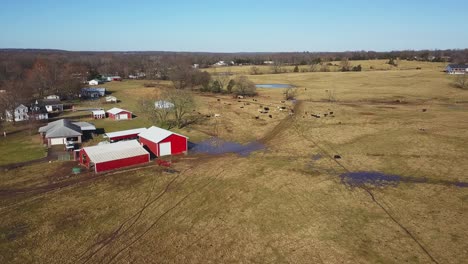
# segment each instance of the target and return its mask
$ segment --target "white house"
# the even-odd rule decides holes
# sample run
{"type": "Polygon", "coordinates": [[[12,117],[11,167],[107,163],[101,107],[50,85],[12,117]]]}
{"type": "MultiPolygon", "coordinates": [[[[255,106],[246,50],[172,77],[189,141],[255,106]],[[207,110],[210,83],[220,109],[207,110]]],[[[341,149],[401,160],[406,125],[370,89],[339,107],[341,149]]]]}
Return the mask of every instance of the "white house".
{"type": "Polygon", "coordinates": [[[27,107],[22,104],[20,104],[14,109],[14,113],[12,115],[11,110],[6,110],[5,112],[5,116],[7,121],[13,121],[13,118],[16,122],[28,120],[29,118],[28,111],[28,107],[27,107]]]}
{"type": "Polygon", "coordinates": [[[88,84],[91,85],[99,85],[99,81],[95,79],[88,81],[88,84]]]}
{"type": "Polygon", "coordinates": [[[468,65],[456,64],[449,64],[446,68],[446,72],[449,74],[468,74],[468,65]]]}
{"type": "Polygon", "coordinates": [[[169,109],[174,107],[174,104],[170,102],[161,100],[155,102],[155,108],[158,109],[169,109]]]}
{"type": "Polygon", "coordinates": [[[224,61],[219,61],[214,64],[213,65],[213,66],[218,67],[227,66],[228,64],[224,61]]]}

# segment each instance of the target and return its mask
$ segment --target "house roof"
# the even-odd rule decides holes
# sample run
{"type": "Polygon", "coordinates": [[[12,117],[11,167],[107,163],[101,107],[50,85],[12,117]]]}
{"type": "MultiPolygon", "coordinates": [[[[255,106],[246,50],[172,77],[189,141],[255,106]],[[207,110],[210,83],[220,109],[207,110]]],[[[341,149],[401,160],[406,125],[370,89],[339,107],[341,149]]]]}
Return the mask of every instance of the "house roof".
{"type": "Polygon", "coordinates": [[[65,137],[73,137],[82,135],[81,128],[81,127],[75,124],[69,120],[67,119],[62,119],[52,122],[51,122],[47,125],[39,128],[39,132],[44,133],[46,138],[65,137]]]}
{"type": "Polygon", "coordinates": [[[82,91],[91,92],[102,92],[100,93],[104,92],[105,94],[106,88],[100,87],[86,87],[81,89],[82,91]]]}
{"type": "Polygon", "coordinates": [[[114,108],[116,107],[113,108],[106,111],[106,112],[114,115],[119,113],[122,112],[126,112],[133,113],[131,112],[130,111],[118,108],[114,108]]]}
{"type": "Polygon", "coordinates": [[[132,140],[128,141],[121,141],[116,143],[99,145],[97,146],[87,147],[83,148],[89,157],[91,161],[95,163],[99,163],[108,161],[117,160],[143,155],[148,155],[149,153],[139,144],[137,140],[132,140]]]}
{"type": "Polygon", "coordinates": [[[63,137],[71,137],[78,136],[82,135],[82,131],[92,130],[96,130],[96,127],[94,125],[87,122],[74,122],[70,120],[66,119],[59,119],[61,120],[54,121],[49,123],[45,126],[39,128],[39,133],[45,133],[46,138],[63,137]]]}
{"type": "Polygon", "coordinates": [[[96,128],[93,124],[86,122],[73,122],[73,124],[79,126],[81,129],[83,131],[96,130],[96,128]]]}
{"type": "Polygon", "coordinates": [[[449,64],[448,67],[453,68],[458,68],[467,69],[468,67],[468,65],[460,64],[449,64]]]}
{"type": "Polygon", "coordinates": [[[62,105],[62,102],[58,99],[39,99],[35,101],[38,103],[37,104],[46,106],[47,105],[62,105]]]}
{"type": "Polygon", "coordinates": [[[138,129],[134,129],[119,131],[107,133],[104,135],[107,136],[108,138],[112,138],[116,137],[130,135],[135,134],[139,134],[147,130],[145,129],[147,128],[136,128],[138,129]]]}
{"type": "Polygon", "coordinates": [[[139,136],[151,141],[157,143],[163,140],[173,134],[187,138],[189,138],[188,137],[178,134],[168,130],[163,129],[158,127],[152,126],[145,131],[139,134],[139,136]]]}
{"type": "Polygon", "coordinates": [[[105,115],[105,111],[103,110],[93,110],[92,113],[94,115],[105,115]]]}
{"type": "Polygon", "coordinates": [[[25,109],[24,108],[28,109],[28,107],[24,106],[26,105],[20,104],[16,107],[14,108],[16,109],[21,108],[25,109]]]}

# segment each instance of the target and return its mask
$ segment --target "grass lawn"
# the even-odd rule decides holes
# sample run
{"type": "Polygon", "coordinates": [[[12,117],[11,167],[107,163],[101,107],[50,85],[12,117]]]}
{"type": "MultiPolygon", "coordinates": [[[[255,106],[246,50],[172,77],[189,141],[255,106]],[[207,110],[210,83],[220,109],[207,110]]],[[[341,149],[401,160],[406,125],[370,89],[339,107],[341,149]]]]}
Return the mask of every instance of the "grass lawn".
{"type": "MultiPolygon", "coordinates": [[[[9,133],[5,139],[3,136],[0,139],[0,165],[4,165],[12,163],[29,161],[45,157],[46,155],[46,150],[41,143],[39,138],[37,135],[33,136],[30,135],[29,131],[21,131],[10,134],[9,133]]],[[[9,131],[8,128],[5,130],[9,131]]]]}

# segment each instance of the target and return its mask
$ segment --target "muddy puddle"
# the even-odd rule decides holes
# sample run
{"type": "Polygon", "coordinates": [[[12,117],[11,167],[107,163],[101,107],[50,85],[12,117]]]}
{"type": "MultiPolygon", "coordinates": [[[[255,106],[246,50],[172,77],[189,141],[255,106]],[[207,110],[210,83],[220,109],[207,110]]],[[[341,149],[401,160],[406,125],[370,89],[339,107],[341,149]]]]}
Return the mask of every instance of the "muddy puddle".
{"type": "Polygon", "coordinates": [[[360,172],[353,172],[345,173],[340,175],[341,181],[343,183],[350,186],[357,187],[367,185],[382,187],[385,186],[396,186],[400,183],[421,183],[442,185],[449,186],[453,186],[457,187],[464,188],[468,187],[468,182],[463,182],[443,180],[438,180],[425,178],[413,177],[405,177],[398,175],[386,174],[379,172],[370,172],[362,171],[360,172]]]}
{"type": "Polygon", "coordinates": [[[216,155],[228,153],[235,153],[241,156],[249,156],[252,152],[265,149],[264,145],[258,142],[251,142],[247,144],[242,144],[235,142],[230,141],[226,141],[219,138],[213,137],[204,141],[192,144],[189,152],[196,153],[202,153],[216,155]]]}

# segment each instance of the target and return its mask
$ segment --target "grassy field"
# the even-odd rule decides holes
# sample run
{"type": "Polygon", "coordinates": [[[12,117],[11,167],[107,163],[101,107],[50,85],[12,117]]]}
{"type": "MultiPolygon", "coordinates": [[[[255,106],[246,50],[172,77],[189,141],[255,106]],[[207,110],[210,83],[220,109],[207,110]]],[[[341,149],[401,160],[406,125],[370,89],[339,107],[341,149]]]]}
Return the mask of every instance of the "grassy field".
{"type": "MultiPolygon", "coordinates": [[[[355,61],[350,61],[351,66],[361,65],[363,71],[384,71],[415,70],[419,67],[422,70],[443,71],[448,63],[441,62],[439,63],[416,61],[412,61],[400,60],[397,66],[388,65],[388,60],[357,60],[355,61]]],[[[251,75],[251,71],[252,65],[246,65],[244,66],[216,67],[206,69],[202,69],[212,73],[217,73],[230,72],[233,74],[251,75]]],[[[273,72],[270,65],[257,65],[260,74],[269,74],[273,72]]],[[[330,62],[326,62],[333,64],[328,68],[332,72],[336,72],[341,70],[340,61],[334,61],[330,62]]],[[[295,66],[284,66],[281,68],[289,73],[293,73],[295,66]]],[[[306,65],[299,65],[299,71],[310,71],[310,66],[306,65]]]]}
{"type": "MultiPolygon", "coordinates": [[[[226,139],[244,143],[254,140],[262,142],[267,148],[245,157],[233,154],[211,156],[191,154],[173,159],[175,173],[169,173],[154,165],[97,175],[85,174],[70,176],[72,162],[41,163],[2,173],[0,177],[0,214],[0,263],[321,263],[463,263],[468,257],[466,218],[468,207],[467,171],[468,139],[468,91],[452,88],[450,79],[435,67],[421,70],[367,71],[356,73],[298,73],[248,76],[256,83],[289,83],[298,87],[298,102],[281,103],[283,89],[260,89],[255,101],[250,98],[239,100],[221,95],[196,94],[197,109],[202,115],[218,113],[221,118],[206,118],[179,131],[189,136],[195,142],[214,134],[226,139]],[[355,184],[343,174],[358,171],[383,173],[401,176],[398,181],[359,185],[355,184]],[[261,106],[294,108],[294,115],[274,110],[270,111],[272,118],[257,111],[261,106]]],[[[141,82],[125,82],[106,85],[122,102],[117,105],[135,111],[136,120],[119,122],[101,121],[95,122],[107,131],[150,124],[138,110],[138,99],[159,92],[157,88],[144,88],[141,82]]]]}

